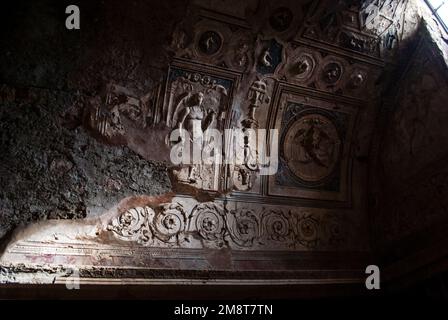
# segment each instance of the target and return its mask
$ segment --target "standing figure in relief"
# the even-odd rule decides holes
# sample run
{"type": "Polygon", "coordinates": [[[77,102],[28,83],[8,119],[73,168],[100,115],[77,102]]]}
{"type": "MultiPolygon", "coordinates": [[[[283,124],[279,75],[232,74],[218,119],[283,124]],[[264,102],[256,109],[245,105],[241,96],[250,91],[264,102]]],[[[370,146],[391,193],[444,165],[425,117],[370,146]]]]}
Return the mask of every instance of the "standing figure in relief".
{"type": "MultiPolygon", "coordinates": [[[[215,119],[216,114],[214,110],[206,110],[203,104],[204,95],[201,91],[187,96],[180,102],[181,108],[179,111],[177,119],[176,129],[178,129],[183,137],[182,130],[187,130],[190,136],[190,141],[184,141],[184,143],[192,143],[194,150],[200,150],[201,153],[204,143],[204,131],[208,129],[215,119]]],[[[201,159],[193,159],[193,164],[190,165],[188,177],[189,182],[195,183],[201,171],[201,159]]],[[[193,152],[193,157],[196,155],[193,150],[193,152]]]]}

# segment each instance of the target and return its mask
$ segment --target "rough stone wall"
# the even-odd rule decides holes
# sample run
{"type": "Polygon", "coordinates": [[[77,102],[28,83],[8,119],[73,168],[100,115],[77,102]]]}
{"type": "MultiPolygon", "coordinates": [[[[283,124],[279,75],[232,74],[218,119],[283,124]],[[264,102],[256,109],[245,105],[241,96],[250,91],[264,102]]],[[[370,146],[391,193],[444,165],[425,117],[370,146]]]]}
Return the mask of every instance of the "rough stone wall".
{"type": "Polygon", "coordinates": [[[104,81],[113,81],[139,92],[148,89],[165,71],[169,58],[163,48],[169,43],[173,28],[177,21],[185,15],[186,5],[184,1],[155,2],[135,1],[125,7],[118,1],[99,2],[79,1],[82,11],[82,32],[69,32],[65,27],[65,1],[43,1],[33,4],[23,1],[13,1],[2,10],[0,45],[0,126],[1,138],[0,237],[19,223],[42,218],[78,218],[97,214],[126,196],[143,194],[152,195],[170,191],[170,183],[164,167],[152,161],[147,161],[125,147],[104,145],[92,138],[80,125],[85,103],[99,92],[104,81]]]}

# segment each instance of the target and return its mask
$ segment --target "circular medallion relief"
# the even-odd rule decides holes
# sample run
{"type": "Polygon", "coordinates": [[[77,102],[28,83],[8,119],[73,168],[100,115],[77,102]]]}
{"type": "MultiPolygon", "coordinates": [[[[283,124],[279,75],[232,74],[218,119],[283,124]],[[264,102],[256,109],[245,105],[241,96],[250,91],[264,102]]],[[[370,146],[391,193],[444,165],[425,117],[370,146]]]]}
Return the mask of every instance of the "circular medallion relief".
{"type": "Polygon", "coordinates": [[[218,52],[220,49],[222,45],[222,38],[217,32],[213,31],[205,31],[200,37],[198,43],[198,48],[200,52],[206,55],[212,55],[218,52]]]}
{"type": "Polygon", "coordinates": [[[293,62],[290,65],[288,71],[289,76],[299,81],[304,81],[308,80],[311,76],[315,68],[316,63],[312,55],[308,53],[302,53],[295,57],[293,62]]]}
{"type": "Polygon", "coordinates": [[[336,84],[340,79],[342,75],[342,69],[341,65],[335,62],[331,62],[324,66],[322,76],[324,82],[331,85],[336,84]]]}
{"type": "Polygon", "coordinates": [[[288,167],[293,174],[300,179],[309,182],[318,182],[329,176],[332,172],[339,158],[341,143],[337,130],[331,120],[324,116],[319,114],[309,114],[298,118],[289,128],[284,138],[283,145],[283,154],[288,167]]]}
{"type": "Polygon", "coordinates": [[[269,19],[269,22],[272,28],[273,29],[278,32],[284,32],[290,27],[293,20],[293,15],[292,11],[288,8],[284,7],[278,7],[272,14],[269,19]]]}

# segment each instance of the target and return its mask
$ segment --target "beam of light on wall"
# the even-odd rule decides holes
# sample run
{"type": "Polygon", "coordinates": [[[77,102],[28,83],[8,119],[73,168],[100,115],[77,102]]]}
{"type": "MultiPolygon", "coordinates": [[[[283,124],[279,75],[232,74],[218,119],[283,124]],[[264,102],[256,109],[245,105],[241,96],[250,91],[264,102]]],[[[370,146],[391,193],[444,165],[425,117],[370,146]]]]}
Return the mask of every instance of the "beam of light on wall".
{"type": "Polygon", "coordinates": [[[448,1],[446,0],[425,0],[426,4],[428,5],[431,10],[433,14],[439,21],[446,31],[448,31],[448,1]]]}

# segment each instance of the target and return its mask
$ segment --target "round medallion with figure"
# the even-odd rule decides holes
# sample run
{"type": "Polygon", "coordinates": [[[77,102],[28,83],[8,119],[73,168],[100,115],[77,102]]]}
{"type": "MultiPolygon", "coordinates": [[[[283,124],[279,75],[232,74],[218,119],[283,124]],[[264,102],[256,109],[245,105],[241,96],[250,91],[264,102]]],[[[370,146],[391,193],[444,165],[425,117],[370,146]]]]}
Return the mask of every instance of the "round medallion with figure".
{"type": "Polygon", "coordinates": [[[203,54],[208,55],[213,55],[217,53],[221,48],[223,40],[219,33],[218,33],[214,31],[206,31],[200,36],[198,44],[199,51],[203,54]]]}
{"type": "Polygon", "coordinates": [[[323,115],[319,114],[308,114],[297,119],[288,129],[284,137],[283,146],[283,155],[287,165],[290,170],[295,176],[304,181],[316,183],[328,177],[333,171],[339,159],[341,147],[341,141],[339,135],[335,126],[331,120],[323,115]]]}

